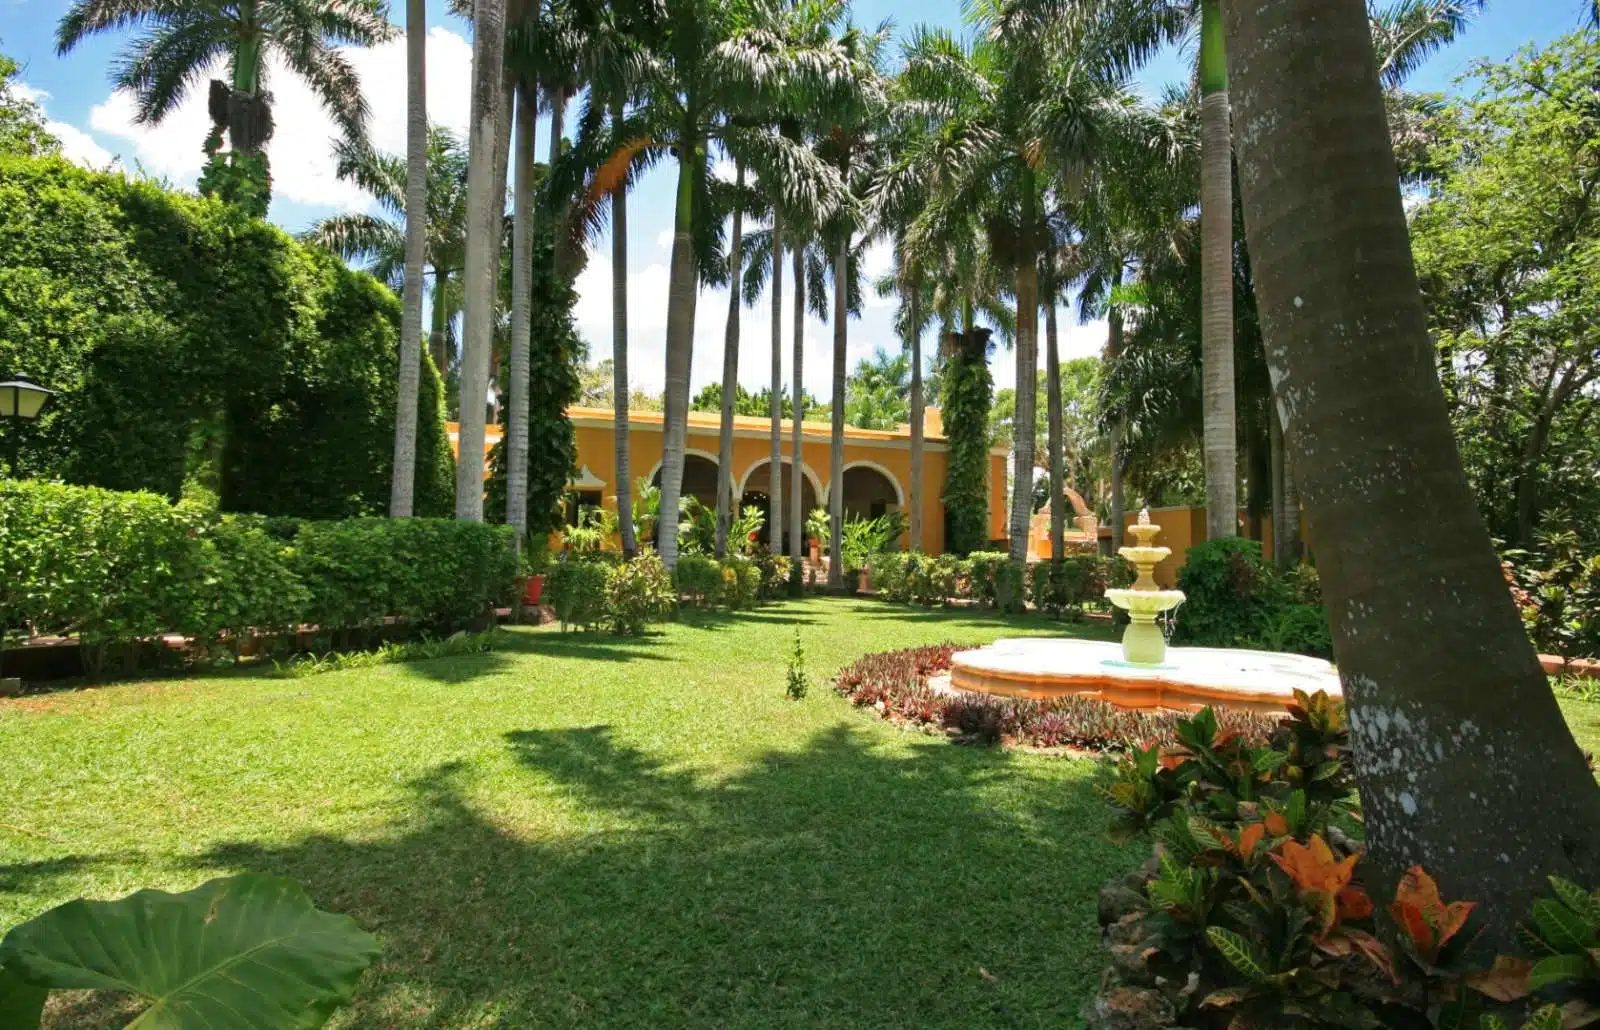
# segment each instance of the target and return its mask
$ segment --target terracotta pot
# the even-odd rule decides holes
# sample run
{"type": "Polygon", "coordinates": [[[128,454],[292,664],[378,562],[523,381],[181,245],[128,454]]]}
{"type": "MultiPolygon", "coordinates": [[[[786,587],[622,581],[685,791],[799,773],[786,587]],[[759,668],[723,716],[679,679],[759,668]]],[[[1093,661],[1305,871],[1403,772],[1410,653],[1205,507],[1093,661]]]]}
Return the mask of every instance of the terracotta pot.
{"type": "Polygon", "coordinates": [[[539,605],[542,594],[544,574],[537,574],[526,578],[522,603],[526,606],[535,606],[539,605]]]}

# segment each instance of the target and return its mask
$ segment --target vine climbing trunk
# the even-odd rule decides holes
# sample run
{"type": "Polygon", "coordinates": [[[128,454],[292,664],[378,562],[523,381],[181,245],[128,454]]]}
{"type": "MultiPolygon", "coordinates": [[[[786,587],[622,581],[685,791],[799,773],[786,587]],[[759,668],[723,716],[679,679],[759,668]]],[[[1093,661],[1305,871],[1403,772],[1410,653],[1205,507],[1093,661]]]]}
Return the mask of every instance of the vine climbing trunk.
{"type": "Polygon", "coordinates": [[[1201,0],[1202,21],[1199,75],[1202,98],[1201,192],[1203,423],[1203,448],[1207,506],[1207,533],[1209,540],[1238,535],[1238,475],[1233,327],[1232,182],[1227,52],[1219,0],[1201,0]]]}
{"type": "Polygon", "coordinates": [[[1224,10],[1238,107],[1240,184],[1266,353],[1296,480],[1314,533],[1321,579],[1347,704],[1368,844],[1369,888],[1375,898],[1387,898],[1404,869],[1419,863],[1439,881],[1444,897],[1478,900],[1486,926],[1485,953],[1513,946],[1515,928],[1554,873],[1588,886],[1600,881],[1600,789],[1570,733],[1514,607],[1456,449],[1420,297],[1363,0],[1229,0],[1224,10]]]}
{"type": "MultiPolygon", "coordinates": [[[[728,553],[730,525],[735,514],[736,502],[732,495],[733,433],[740,339],[742,247],[743,241],[743,205],[737,201],[733,212],[728,262],[730,288],[729,307],[725,332],[721,391],[715,544],[715,556],[721,560],[728,553]]],[[[737,165],[735,176],[736,196],[743,197],[745,173],[742,165],[737,165]]]]}
{"type": "MultiPolygon", "coordinates": [[[[623,180],[612,193],[612,228],[613,388],[615,495],[622,549],[625,556],[632,558],[638,550],[631,493],[631,437],[628,320],[628,257],[627,184],[623,180]]],[[[612,103],[611,118],[614,126],[620,127],[624,119],[623,103],[619,100],[612,103]]]]}

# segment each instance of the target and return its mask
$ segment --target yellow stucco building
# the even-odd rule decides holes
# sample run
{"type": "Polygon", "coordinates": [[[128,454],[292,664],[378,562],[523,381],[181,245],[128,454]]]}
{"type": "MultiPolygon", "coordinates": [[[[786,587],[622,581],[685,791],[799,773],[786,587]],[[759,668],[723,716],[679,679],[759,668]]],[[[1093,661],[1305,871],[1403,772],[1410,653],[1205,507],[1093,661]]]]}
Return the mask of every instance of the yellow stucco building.
{"type": "MultiPolygon", "coordinates": [[[[910,502],[910,428],[905,425],[886,431],[846,427],[842,483],[846,516],[872,517],[891,510],[906,510],[910,502]]],[[[615,421],[610,409],[574,407],[568,413],[575,427],[579,463],[571,485],[581,503],[616,510],[615,421]]],[[[732,483],[742,505],[769,506],[770,420],[737,415],[733,428],[732,483]]],[[[925,427],[923,483],[923,550],[941,554],[945,544],[944,489],[948,451],[937,409],[929,407],[925,427]]],[[[682,491],[711,507],[715,504],[721,418],[717,412],[690,411],[682,491]]],[[[830,483],[831,427],[828,423],[802,422],[801,473],[804,479],[802,511],[827,505],[834,484],[830,483]]],[[[636,412],[629,417],[631,477],[635,487],[641,478],[658,484],[663,447],[663,418],[661,412],[636,412]]],[[[995,447],[988,455],[988,536],[992,541],[1006,536],[1006,450],[995,447]]],[[[784,536],[789,532],[793,451],[792,424],[785,420],[782,446],[784,536]]],[[[486,448],[500,440],[499,426],[489,426],[486,448]]],[[[448,424],[453,447],[457,426],[448,424]]]]}

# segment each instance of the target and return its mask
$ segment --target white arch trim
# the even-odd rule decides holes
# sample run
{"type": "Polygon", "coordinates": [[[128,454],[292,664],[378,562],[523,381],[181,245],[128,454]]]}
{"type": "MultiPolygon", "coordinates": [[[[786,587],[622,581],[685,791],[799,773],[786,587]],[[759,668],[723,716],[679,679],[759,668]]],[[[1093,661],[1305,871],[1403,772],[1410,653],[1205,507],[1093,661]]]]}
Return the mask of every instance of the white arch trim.
{"type": "MultiPolygon", "coordinates": [[[[691,455],[697,456],[708,460],[714,465],[720,465],[717,454],[694,448],[685,448],[685,458],[691,455]]],[[[664,462],[658,460],[647,475],[646,483],[653,483],[664,462]]]]}
{"type": "MultiPolygon", "coordinates": [[[[811,485],[819,505],[826,502],[826,493],[816,472],[809,464],[802,462],[800,466],[802,473],[811,485]]],[[[754,473],[770,464],[771,458],[767,456],[759,459],[746,469],[738,484],[737,496],[742,497],[754,473]]],[[[787,455],[783,460],[783,465],[790,465],[791,461],[787,455]]],[[[784,481],[785,489],[789,486],[787,476],[784,481]]]]}
{"type": "Polygon", "coordinates": [[[896,504],[902,510],[906,508],[906,497],[905,492],[897,478],[892,472],[877,462],[866,460],[857,460],[844,465],[841,471],[841,487],[844,474],[853,468],[862,467],[875,471],[887,479],[894,489],[896,496],[896,504]]]}

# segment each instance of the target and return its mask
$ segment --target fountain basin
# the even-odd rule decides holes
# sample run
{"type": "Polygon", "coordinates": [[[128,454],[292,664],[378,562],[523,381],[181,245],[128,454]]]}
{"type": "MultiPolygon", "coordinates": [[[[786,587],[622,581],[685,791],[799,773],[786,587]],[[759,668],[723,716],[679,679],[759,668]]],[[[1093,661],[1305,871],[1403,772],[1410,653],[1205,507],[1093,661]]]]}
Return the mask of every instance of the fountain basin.
{"type": "Polygon", "coordinates": [[[1137,664],[1124,661],[1122,645],[1110,642],[1051,638],[1003,639],[983,648],[955,654],[949,682],[953,689],[1006,696],[1043,699],[1073,695],[1100,699],[1124,708],[1192,711],[1213,704],[1271,714],[1282,713],[1293,700],[1294,689],[1342,695],[1338,674],[1330,662],[1307,656],[1239,649],[1201,648],[1169,648],[1161,664],[1137,664]]]}

